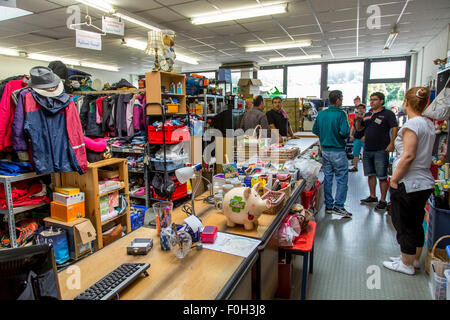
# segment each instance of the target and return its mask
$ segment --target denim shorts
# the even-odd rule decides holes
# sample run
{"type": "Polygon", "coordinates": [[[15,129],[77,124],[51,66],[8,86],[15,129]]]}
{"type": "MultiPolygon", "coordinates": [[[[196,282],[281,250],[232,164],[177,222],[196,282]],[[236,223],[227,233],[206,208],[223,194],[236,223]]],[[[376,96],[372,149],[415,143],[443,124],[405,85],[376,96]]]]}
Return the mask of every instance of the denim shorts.
{"type": "Polygon", "coordinates": [[[353,142],[353,156],[356,157],[360,157],[361,153],[362,150],[364,146],[364,142],[361,141],[361,139],[355,139],[353,142]]]}
{"type": "Polygon", "coordinates": [[[383,150],[379,151],[367,151],[365,150],[363,154],[363,167],[365,176],[372,176],[376,175],[380,180],[384,180],[388,178],[389,153],[383,150]]]}

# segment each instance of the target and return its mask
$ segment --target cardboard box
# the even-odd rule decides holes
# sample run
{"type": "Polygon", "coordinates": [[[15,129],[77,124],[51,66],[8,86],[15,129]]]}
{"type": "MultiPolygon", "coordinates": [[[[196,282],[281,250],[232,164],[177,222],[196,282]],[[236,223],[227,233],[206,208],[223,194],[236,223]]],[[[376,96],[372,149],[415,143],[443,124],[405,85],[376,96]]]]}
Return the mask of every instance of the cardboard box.
{"type": "Polygon", "coordinates": [[[72,195],[67,195],[60,193],[54,192],[53,195],[53,201],[64,205],[69,205],[85,201],[85,194],[82,192],[72,195]]]}
{"type": "Polygon", "coordinates": [[[68,222],[74,221],[76,219],[85,217],[85,202],[81,202],[69,205],[65,205],[60,203],[55,202],[51,202],[51,217],[61,221],[68,222]]]}
{"type": "Polygon", "coordinates": [[[63,222],[55,219],[49,218],[44,218],[44,221],[47,226],[54,226],[63,229],[67,231],[69,246],[69,250],[70,258],[76,260],[92,252],[93,244],[92,242],[96,239],[96,232],[90,220],[85,218],[81,218],[70,222],[63,222]]]}
{"type": "Polygon", "coordinates": [[[239,94],[242,94],[246,99],[246,96],[259,95],[260,91],[259,87],[263,85],[262,84],[261,80],[257,79],[255,79],[241,78],[238,83],[239,90],[239,94]]]}

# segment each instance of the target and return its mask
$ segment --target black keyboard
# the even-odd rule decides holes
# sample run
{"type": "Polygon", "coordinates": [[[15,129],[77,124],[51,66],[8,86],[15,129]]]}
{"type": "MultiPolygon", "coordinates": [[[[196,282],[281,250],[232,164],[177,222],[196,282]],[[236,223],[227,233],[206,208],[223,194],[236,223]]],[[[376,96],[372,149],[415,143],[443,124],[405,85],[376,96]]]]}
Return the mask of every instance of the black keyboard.
{"type": "Polygon", "coordinates": [[[130,263],[128,264],[123,264],[86,290],[75,298],[75,300],[109,300],[117,297],[117,294],[137,279],[138,276],[143,272],[145,276],[149,276],[146,271],[150,266],[150,264],[144,263],[130,263]]]}

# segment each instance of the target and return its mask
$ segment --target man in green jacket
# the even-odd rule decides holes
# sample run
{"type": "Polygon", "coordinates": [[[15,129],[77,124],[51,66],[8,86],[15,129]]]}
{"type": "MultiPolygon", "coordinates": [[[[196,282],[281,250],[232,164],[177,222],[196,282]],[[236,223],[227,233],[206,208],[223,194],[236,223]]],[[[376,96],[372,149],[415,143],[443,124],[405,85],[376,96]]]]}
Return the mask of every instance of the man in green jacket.
{"type": "Polygon", "coordinates": [[[330,91],[329,98],[330,106],[327,110],[321,111],[317,117],[312,130],[319,138],[322,149],[322,164],[325,177],[324,186],[326,213],[330,214],[334,213],[342,216],[346,218],[351,218],[351,214],[344,207],[347,195],[348,185],[348,161],[345,150],[346,140],[350,133],[350,127],[347,114],[339,107],[342,105],[343,97],[342,92],[338,90],[330,91]],[[335,198],[333,200],[332,190],[334,175],[336,178],[337,186],[335,198]]]}

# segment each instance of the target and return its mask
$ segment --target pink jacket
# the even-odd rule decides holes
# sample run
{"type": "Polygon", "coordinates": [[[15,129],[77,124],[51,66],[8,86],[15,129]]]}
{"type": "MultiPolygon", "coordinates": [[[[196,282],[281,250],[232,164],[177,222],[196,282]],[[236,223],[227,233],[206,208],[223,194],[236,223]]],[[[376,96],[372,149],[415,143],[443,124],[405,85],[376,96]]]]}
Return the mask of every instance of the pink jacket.
{"type": "Polygon", "coordinates": [[[11,93],[26,86],[27,84],[21,80],[12,80],[7,83],[4,90],[0,103],[0,151],[10,151],[13,145],[12,142],[12,137],[11,133],[12,129],[12,124],[16,107],[13,100],[12,101],[11,93]]]}

